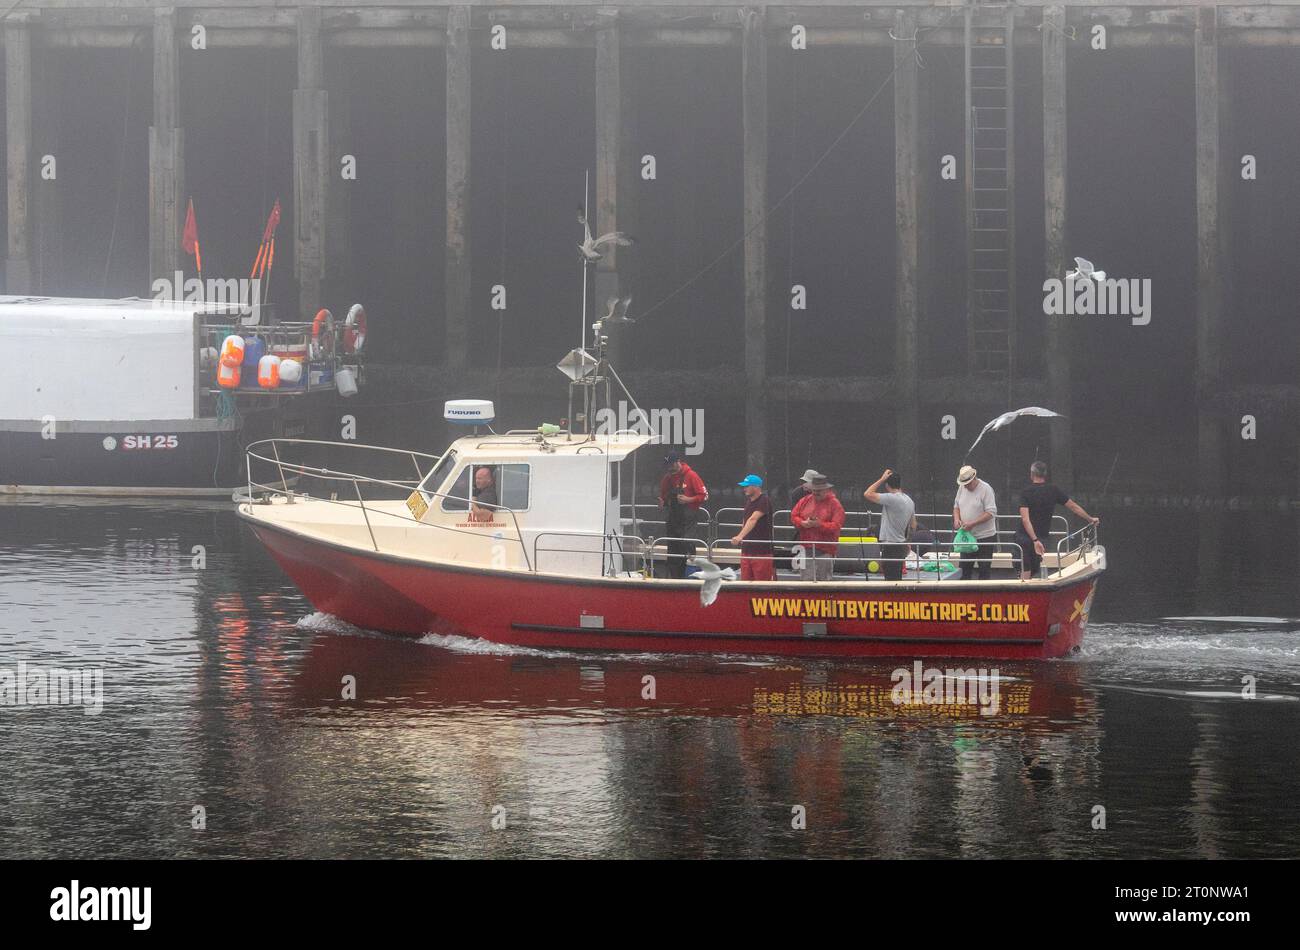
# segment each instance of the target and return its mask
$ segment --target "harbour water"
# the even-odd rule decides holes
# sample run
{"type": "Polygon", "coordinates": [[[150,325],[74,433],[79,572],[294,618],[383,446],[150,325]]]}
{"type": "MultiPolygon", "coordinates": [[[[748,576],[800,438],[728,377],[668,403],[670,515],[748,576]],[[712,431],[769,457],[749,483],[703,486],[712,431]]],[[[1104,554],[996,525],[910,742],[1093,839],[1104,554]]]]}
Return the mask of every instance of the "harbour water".
{"type": "Polygon", "coordinates": [[[1000,665],[1000,708],[989,716],[972,707],[898,707],[890,702],[891,673],[912,659],[835,662],[761,658],[596,655],[503,648],[453,637],[408,641],[352,629],[312,609],[222,502],[78,502],[0,499],[0,668],[102,670],[102,708],[0,705],[0,848],[10,857],[1291,857],[1300,850],[1300,601],[1295,582],[1300,523],[1294,513],[1151,511],[1100,512],[1111,565],[1096,597],[1084,651],[1070,661],[1000,665]],[[1291,619],[1287,622],[1161,619],[1208,615],[1291,619]]]}

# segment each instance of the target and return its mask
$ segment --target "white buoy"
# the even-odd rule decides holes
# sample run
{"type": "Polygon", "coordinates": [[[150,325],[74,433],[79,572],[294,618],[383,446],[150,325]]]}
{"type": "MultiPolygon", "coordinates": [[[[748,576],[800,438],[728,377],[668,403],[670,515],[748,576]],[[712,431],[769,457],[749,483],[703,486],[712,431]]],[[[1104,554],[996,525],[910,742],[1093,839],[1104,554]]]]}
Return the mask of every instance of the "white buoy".
{"type": "Polygon", "coordinates": [[[281,358],[272,354],[267,354],[260,358],[258,366],[258,379],[260,387],[268,389],[274,389],[279,387],[281,380],[281,358]]]}
{"type": "Polygon", "coordinates": [[[355,376],[351,368],[346,366],[339,369],[335,376],[335,380],[338,391],[343,397],[350,397],[354,395],[358,392],[358,388],[355,376]]]}

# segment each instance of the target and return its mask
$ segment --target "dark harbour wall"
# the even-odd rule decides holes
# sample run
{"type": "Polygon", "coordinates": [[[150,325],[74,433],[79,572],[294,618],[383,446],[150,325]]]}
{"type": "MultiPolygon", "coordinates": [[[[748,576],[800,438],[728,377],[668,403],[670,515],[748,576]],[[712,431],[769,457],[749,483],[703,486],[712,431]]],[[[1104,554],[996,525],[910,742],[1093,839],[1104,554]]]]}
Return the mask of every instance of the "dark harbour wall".
{"type": "MultiPolygon", "coordinates": [[[[162,203],[195,200],[207,274],[242,276],[252,261],[268,208],[279,197],[284,208],[270,295],[290,314],[364,301],[372,319],[369,385],[356,404],[362,442],[441,443],[440,400],[467,395],[496,397],[503,424],[527,427],[565,415],[564,379],[550,367],[576,342],[581,300],[574,214],[589,169],[597,224],[631,231],[639,242],[598,268],[593,295],[631,294],[638,323],[616,340],[620,369],[642,406],[703,410],[705,450],[696,467],[719,486],[756,467],[781,484],[810,464],[855,487],[893,465],[920,491],[942,495],[983,423],[1008,407],[1041,403],[1068,413],[1069,423],[1026,420],[985,440],[973,460],[998,488],[1019,480],[1033,457],[1051,458],[1081,492],[1181,499],[1244,497],[1272,506],[1297,497],[1300,273],[1291,261],[1300,215],[1300,140],[1292,94],[1300,80],[1300,6],[1023,7],[1014,28],[1015,362],[1011,376],[973,373],[967,327],[966,51],[960,7],[854,4],[727,5],[321,4],[305,15],[282,5],[28,2],[5,21],[6,291],[98,296],[147,295],[151,277],[186,263],[162,203]],[[1053,234],[1066,256],[1087,256],[1113,276],[1151,280],[1151,322],[1138,327],[1122,316],[1070,316],[1053,329],[1041,307],[1053,234]],[[181,130],[176,175],[150,144],[150,128],[181,130]],[[1064,170],[1045,160],[1045,126],[1065,122],[1064,170]],[[1066,224],[1053,232],[1044,197],[1058,178],[1065,186],[1066,224]],[[1044,80],[1064,68],[1064,112],[1044,80]],[[807,49],[792,49],[792,26],[807,23],[807,49]],[[1062,358],[1070,376],[1063,394],[1051,373],[1062,358]],[[208,49],[191,49],[194,25],[206,27],[208,49]],[[1092,48],[1093,26],[1108,28],[1107,49],[1092,48]],[[806,288],[806,309],[792,309],[793,286],[806,288]],[[341,177],[345,157],[355,157],[356,179],[341,177]],[[505,26],[506,49],[492,48],[496,26],[505,26]],[[955,179],[941,176],[946,155],[955,157],[955,179]],[[57,161],[55,178],[42,177],[45,155],[57,161]],[[914,351],[902,321],[915,312],[914,351]]],[[[974,22],[997,24],[1000,9],[982,6],[974,22]]]]}

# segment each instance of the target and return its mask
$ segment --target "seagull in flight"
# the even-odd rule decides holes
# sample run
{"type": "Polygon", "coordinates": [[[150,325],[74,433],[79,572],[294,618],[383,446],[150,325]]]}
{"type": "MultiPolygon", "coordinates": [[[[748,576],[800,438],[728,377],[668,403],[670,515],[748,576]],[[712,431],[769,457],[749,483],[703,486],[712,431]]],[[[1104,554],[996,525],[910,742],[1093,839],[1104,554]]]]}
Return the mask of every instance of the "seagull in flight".
{"type": "Polygon", "coordinates": [[[1104,271],[1095,270],[1092,262],[1086,259],[1079,257],[1075,257],[1076,269],[1067,271],[1066,278],[1069,280],[1074,280],[1081,276],[1087,279],[1094,279],[1098,281],[1103,281],[1107,278],[1104,271]]]}
{"type": "Polygon", "coordinates": [[[628,318],[627,312],[632,300],[631,295],[622,298],[614,297],[609,298],[607,302],[608,311],[602,319],[602,324],[621,323],[636,323],[635,318],[628,318]]]}
{"type": "Polygon", "coordinates": [[[578,247],[586,263],[593,263],[602,259],[603,255],[597,250],[601,247],[608,245],[629,246],[634,243],[632,238],[620,231],[613,231],[593,239],[590,224],[583,210],[580,206],[577,212],[578,222],[584,226],[584,240],[578,247]]]}
{"type": "Polygon", "coordinates": [[[702,558],[692,556],[687,558],[687,562],[697,567],[696,577],[700,578],[703,582],[700,593],[701,606],[706,607],[712,604],[716,599],[723,579],[730,580],[735,580],[737,575],[734,569],[730,568],[721,569],[711,562],[702,558]]]}
{"type": "Polygon", "coordinates": [[[1005,427],[1021,416],[1029,415],[1044,417],[1063,417],[1061,414],[1041,407],[1031,406],[1003,413],[988,423],[967,452],[967,458],[972,453],[984,435],[991,431],[995,431],[1005,427]]]}

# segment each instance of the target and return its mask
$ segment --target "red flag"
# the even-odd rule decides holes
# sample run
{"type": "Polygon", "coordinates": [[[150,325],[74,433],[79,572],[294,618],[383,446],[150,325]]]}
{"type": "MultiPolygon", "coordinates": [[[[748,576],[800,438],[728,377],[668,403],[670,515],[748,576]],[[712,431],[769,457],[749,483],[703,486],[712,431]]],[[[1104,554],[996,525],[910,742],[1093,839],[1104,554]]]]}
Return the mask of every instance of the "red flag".
{"type": "Polygon", "coordinates": [[[192,197],[189,201],[182,237],[182,247],[185,253],[194,256],[198,245],[198,233],[192,197]]]}
{"type": "Polygon", "coordinates": [[[270,241],[280,221],[281,213],[281,208],[279,200],[277,199],[269,216],[262,240],[264,243],[270,241]]]}
{"type": "Polygon", "coordinates": [[[185,252],[194,256],[198,273],[202,278],[202,266],[196,219],[191,197],[188,203],[187,213],[182,236],[182,247],[185,252]]]}

